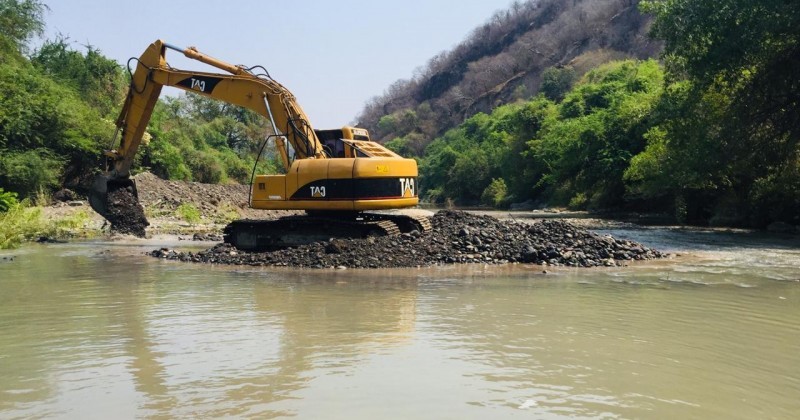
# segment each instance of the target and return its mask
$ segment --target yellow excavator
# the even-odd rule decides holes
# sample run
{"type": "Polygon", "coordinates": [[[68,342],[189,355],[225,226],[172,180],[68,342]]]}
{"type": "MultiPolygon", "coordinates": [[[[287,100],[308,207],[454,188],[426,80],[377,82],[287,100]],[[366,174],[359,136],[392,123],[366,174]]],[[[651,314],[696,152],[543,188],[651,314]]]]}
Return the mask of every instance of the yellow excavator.
{"type": "Polygon", "coordinates": [[[193,47],[183,49],[157,39],[137,58],[128,94],[116,124],[118,128],[110,150],[106,151],[106,170],[94,180],[89,200],[95,211],[109,219],[109,193],[124,188],[136,191],[130,176],[130,169],[163,86],[170,86],[252,110],[271,121],[274,134],[267,136],[264,143],[274,141],[285,169],[285,175],[256,175],[254,166],[249,200],[251,208],[271,210],[305,210],[306,215],[285,217],[275,220],[237,220],[228,225],[224,232],[225,241],[243,250],[263,250],[296,245],[339,237],[362,237],[397,234],[414,230],[425,231],[431,227],[428,218],[368,211],[408,208],[418,205],[417,182],[418,169],[415,160],[404,158],[370,139],[366,129],[353,127],[331,130],[315,130],[291,92],[274,80],[262,66],[248,67],[230,64],[203,54],[193,47]],[[166,49],[178,51],[190,58],[222,70],[227,73],[190,71],[172,68],[165,59],[166,49]]]}

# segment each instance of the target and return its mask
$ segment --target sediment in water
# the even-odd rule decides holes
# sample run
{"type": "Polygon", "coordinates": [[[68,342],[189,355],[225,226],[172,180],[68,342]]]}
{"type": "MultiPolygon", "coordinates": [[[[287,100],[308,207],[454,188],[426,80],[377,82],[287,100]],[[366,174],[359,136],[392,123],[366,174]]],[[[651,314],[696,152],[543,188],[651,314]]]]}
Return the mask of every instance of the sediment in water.
{"type": "Polygon", "coordinates": [[[224,242],[199,253],[179,252],[163,248],[148,253],[154,257],[191,262],[262,266],[285,266],[319,268],[381,268],[426,266],[461,263],[480,263],[499,264],[512,262],[583,267],[623,265],[626,261],[662,258],[665,254],[634,242],[597,234],[574,226],[564,221],[546,220],[531,224],[499,220],[490,216],[480,216],[458,211],[440,211],[432,217],[432,229],[426,233],[414,232],[398,236],[372,237],[364,239],[338,239],[269,252],[251,252],[241,251],[224,242]]]}

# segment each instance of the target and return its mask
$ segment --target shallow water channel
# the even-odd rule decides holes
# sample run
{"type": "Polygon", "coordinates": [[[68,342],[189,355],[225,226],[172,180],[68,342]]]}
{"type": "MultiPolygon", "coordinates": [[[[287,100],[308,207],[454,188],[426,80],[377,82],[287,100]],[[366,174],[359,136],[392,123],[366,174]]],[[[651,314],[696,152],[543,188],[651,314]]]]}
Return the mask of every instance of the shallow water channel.
{"type": "Polygon", "coordinates": [[[20,250],[0,252],[0,418],[208,418],[212,417],[387,418],[743,418],[795,418],[800,411],[800,244],[797,239],[744,233],[642,229],[610,232],[680,255],[671,259],[610,269],[556,269],[528,266],[466,266],[400,270],[303,270],[210,266],[157,260],[142,254],[164,244],[185,249],[198,244],[165,240],[28,245],[20,250]]]}

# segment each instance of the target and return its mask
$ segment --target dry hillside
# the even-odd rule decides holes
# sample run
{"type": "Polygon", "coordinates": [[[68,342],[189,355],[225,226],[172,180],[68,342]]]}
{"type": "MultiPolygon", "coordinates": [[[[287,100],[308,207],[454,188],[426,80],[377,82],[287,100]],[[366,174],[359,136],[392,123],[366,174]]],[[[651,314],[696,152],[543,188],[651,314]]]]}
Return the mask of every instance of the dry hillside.
{"type": "Polygon", "coordinates": [[[539,92],[542,72],[549,68],[570,68],[578,76],[600,63],[619,58],[645,58],[657,56],[662,46],[647,36],[651,18],[640,13],[637,0],[530,0],[515,3],[508,9],[497,13],[482,26],[477,28],[459,45],[434,57],[409,80],[400,80],[391,85],[383,95],[374,98],[366,105],[359,118],[360,124],[369,129],[376,140],[386,141],[399,137],[410,139],[420,152],[429,141],[478,112],[487,112],[498,105],[533,96],[539,92]]]}

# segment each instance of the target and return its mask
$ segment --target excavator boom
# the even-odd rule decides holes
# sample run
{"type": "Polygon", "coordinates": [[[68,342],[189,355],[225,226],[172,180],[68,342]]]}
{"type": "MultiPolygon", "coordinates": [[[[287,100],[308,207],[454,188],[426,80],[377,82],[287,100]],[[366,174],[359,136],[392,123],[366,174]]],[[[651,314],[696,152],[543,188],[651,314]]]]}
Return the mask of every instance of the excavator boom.
{"type": "MultiPolygon", "coordinates": [[[[93,208],[109,220],[111,213],[108,197],[111,192],[125,188],[136,194],[135,186],[130,179],[130,170],[163,86],[170,86],[249,109],[270,120],[274,132],[266,139],[273,139],[285,170],[284,175],[256,175],[252,181],[250,207],[262,209],[304,210],[318,214],[326,213],[326,218],[316,219],[323,231],[332,220],[343,219],[351,223],[364,219],[357,214],[366,210],[395,209],[415,206],[418,202],[416,188],[417,166],[415,160],[403,158],[381,145],[370,141],[367,130],[349,127],[338,130],[315,130],[292,93],[274,79],[260,66],[249,68],[230,64],[199,52],[194,47],[183,49],[158,40],[148,47],[136,61],[129,91],[116,123],[120,134],[118,146],[107,151],[108,163],[106,171],[95,179],[90,199],[93,208]],[[189,58],[219,69],[225,73],[182,70],[168,66],[165,56],[168,49],[180,52],[189,58]]],[[[234,245],[240,229],[228,229],[234,245]]],[[[314,223],[304,227],[305,232],[314,231],[314,223]]]]}

